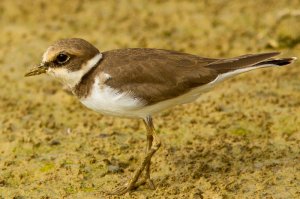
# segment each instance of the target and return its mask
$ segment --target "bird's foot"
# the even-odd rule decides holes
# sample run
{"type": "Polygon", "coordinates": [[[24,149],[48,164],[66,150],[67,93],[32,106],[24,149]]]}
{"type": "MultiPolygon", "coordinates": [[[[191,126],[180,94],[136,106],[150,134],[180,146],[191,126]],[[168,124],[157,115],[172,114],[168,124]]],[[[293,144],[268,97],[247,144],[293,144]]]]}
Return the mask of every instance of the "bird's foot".
{"type": "Polygon", "coordinates": [[[156,188],[154,183],[152,179],[144,177],[140,182],[131,182],[127,183],[124,185],[119,187],[113,191],[108,193],[110,195],[122,195],[126,193],[131,191],[132,190],[136,189],[141,186],[146,184],[147,185],[149,189],[154,190],[156,188]]]}
{"type": "Polygon", "coordinates": [[[126,184],[119,187],[113,191],[108,193],[110,195],[122,195],[126,193],[131,191],[132,190],[136,188],[137,187],[133,184],[129,183],[130,184],[126,184]]]}
{"type": "Polygon", "coordinates": [[[155,186],[153,180],[152,180],[149,178],[142,178],[144,179],[139,182],[134,182],[136,183],[131,182],[127,183],[124,185],[119,187],[115,190],[111,192],[109,192],[109,195],[122,195],[126,193],[131,191],[132,190],[136,189],[142,185],[147,185],[149,189],[154,190],[155,190],[155,186]]]}

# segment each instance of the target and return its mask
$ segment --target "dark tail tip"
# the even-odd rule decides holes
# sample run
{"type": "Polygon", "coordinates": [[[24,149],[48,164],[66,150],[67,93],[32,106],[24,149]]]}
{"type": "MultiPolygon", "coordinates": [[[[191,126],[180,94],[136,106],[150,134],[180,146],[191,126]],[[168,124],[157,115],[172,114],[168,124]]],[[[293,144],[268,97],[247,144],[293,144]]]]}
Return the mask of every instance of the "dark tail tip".
{"type": "Polygon", "coordinates": [[[286,58],[272,59],[260,62],[256,64],[255,65],[255,66],[266,65],[270,64],[273,65],[282,66],[287,65],[293,63],[296,59],[297,61],[297,57],[293,57],[289,58],[286,58]]]}

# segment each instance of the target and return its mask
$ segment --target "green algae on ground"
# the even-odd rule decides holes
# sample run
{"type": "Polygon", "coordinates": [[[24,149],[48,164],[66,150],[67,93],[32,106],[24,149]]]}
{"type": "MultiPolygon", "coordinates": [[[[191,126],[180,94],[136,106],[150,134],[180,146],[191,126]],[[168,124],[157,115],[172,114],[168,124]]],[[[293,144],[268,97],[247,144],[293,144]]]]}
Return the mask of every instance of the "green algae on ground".
{"type": "Polygon", "coordinates": [[[52,163],[47,163],[43,165],[40,169],[41,172],[47,172],[54,169],[55,165],[52,163]]]}

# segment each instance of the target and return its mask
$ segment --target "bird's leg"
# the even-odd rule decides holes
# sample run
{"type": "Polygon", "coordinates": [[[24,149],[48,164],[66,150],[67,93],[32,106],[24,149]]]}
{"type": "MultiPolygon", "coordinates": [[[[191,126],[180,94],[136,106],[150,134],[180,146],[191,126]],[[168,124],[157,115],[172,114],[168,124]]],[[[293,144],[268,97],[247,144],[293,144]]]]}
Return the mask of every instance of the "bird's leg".
{"type": "Polygon", "coordinates": [[[118,189],[111,193],[110,194],[122,195],[131,190],[146,182],[148,183],[150,188],[155,188],[153,183],[151,179],[150,178],[150,167],[151,159],[152,157],[159,148],[161,144],[160,140],[156,134],[154,128],[152,120],[150,116],[145,119],[144,120],[147,130],[147,150],[142,162],[138,169],[135,171],[133,176],[131,179],[125,186],[118,189]],[[137,183],[137,182],[143,171],[144,170],[146,170],[145,176],[145,180],[140,183],[137,183]]]}
{"type": "MultiPolygon", "coordinates": [[[[155,131],[153,124],[152,118],[150,117],[143,121],[146,127],[147,133],[147,142],[146,153],[147,153],[151,150],[153,142],[153,138],[155,131]]],[[[149,161],[146,166],[145,169],[145,175],[144,180],[140,183],[147,183],[150,189],[155,189],[155,186],[153,182],[150,177],[151,170],[150,172],[151,161],[149,161]]],[[[160,142],[158,137],[155,139],[157,139],[156,142],[160,142]]],[[[154,146],[152,147],[156,147],[158,146],[154,146]]],[[[155,149],[158,150],[158,149],[159,148],[155,149]]],[[[159,144],[160,146],[160,143],[159,144]]]]}

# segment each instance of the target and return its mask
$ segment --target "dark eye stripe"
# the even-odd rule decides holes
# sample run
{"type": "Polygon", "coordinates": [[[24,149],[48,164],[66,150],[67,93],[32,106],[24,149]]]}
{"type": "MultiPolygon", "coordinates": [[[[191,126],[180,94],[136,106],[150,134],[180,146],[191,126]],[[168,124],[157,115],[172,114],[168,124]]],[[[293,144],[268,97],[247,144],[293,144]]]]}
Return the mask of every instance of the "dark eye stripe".
{"type": "Polygon", "coordinates": [[[43,65],[48,68],[53,68],[60,67],[63,65],[61,64],[56,62],[56,60],[55,60],[48,62],[44,62],[44,64],[43,65]]]}
{"type": "Polygon", "coordinates": [[[45,62],[44,61],[43,66],[48,68],[50,67],[53,67],[54,63],[53,65],[53,62],[45,62]]]}

